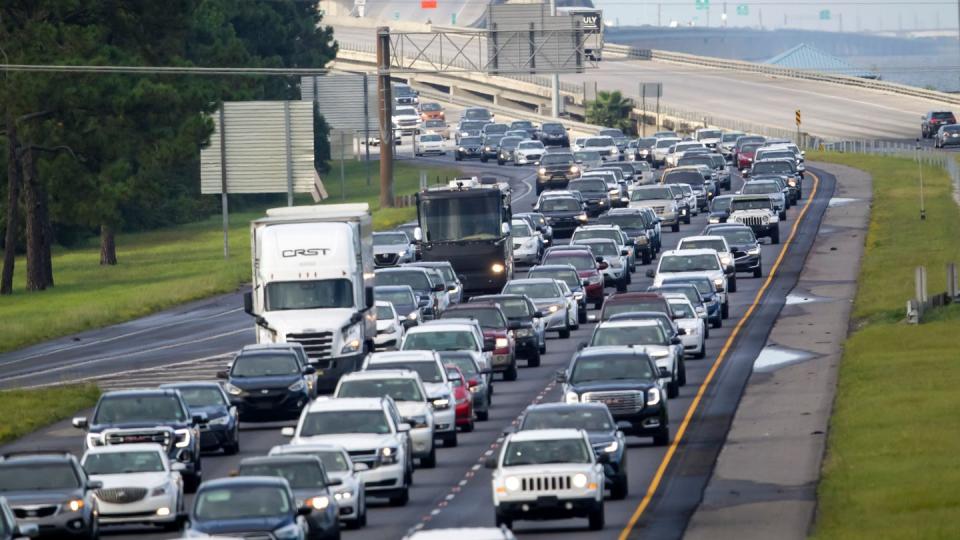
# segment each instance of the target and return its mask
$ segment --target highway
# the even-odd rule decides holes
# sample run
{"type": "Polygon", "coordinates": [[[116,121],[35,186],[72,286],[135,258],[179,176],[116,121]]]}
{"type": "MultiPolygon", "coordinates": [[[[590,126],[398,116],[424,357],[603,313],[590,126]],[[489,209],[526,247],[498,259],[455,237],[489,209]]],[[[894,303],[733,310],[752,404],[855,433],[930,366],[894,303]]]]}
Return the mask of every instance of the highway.
{"type": "MultiPolygon", "coordinates": [[[[672,434],[683,438],[668,447],[652,447],[649,439],[631,439],[629,445],[630,496],[625,500],[606,502],[606,528],[600,532],[587,532],[585,520],[549,522],[517,522],[515,531],[520,538],[619,538],[634,537],[679,538],[698,503],[756,357],[803,264],[833,190],[834,178],[815,169],[807,178],[804,203],[790,210],[781,246],[763,245],[764,278],[752,279],[741,273],[738,292],[731,294],[731,316],[722,329],[711,329],[707,359],[687,362],[688,385],[669,403],[672,434]]],[[[153,385],[169,381],[211,377],[230,352],[253,340],[252,321],[242,311],[239,293],[200,302],[133,322],[0,356],[0,386],[10,387],[94,378],[107,388],[153,385]]],[[[566,365],[579,343],[587,339],[594,324],[584,325],[567,340],[550,338],[541,367],[521,369],[518,382],[497,382],[489,421],[478,423],[475,432],[461,434],[459,447],[439,450],[437,469],[416,471],[409,504],[400,509],[372,503],[367,528],[343,532],[346,539],[394,539],[417,527],[493,526],[489,471],[480,467],[481,461],[496,445],[503,432],[530,403],[560,399],[553,381],[555,372],[566,365]]],[[[227,476],[241,458],[265,454],[273,445],[283,443],[278,424],[243,424],[240,456],[204,456],[205,479],[227,476]]],[[[64,422],[18,441],[2,450],[20,449],[67,448],[81,454],[81,434],[64,422]]],[[[514,189],[514,211],[528,211],[532,205],[532,169],[464,162],[464,170],[507,175],[514,189]]],[[[174,538],[138,527],[105,532],[105,537],[121,539],[174,538]]],[[[706,221],[701,215],[675,233],[664,232],[664,250],[674,246],[682,236],[698,233],[706,221]]],[[[650,281],[640,266],[630,290],[644,290],[650,281]]],[[[424,161],[453,163],[450,155],[424,161]]]]}
{"type": "MultiPolygon", "coordinates": [[[[925,112],[944,107],[928,100],[827,83],[676,64],[670,62],[612,59],[608,58],[582,74],[562,75],[561,82],[588,85],[587,92],[592,97],[595,82],[597,90],[618,90],[639,101],[639,83],[663,83],[662,103],[683,111],[698,112],[723,126],[725,120],[731,127],[743,123],[786,130],[795,130],[794,112],[801,109],[803,120],[802,131],[830,140],[857,139],[913,139],[919,135],[920,118],[925,112]]],[[[375,29],[334,25],[336,38],[348,43],[374,43],[375,29]]],[[[653,100],[648,100],[648,109],[653,110],[653,100]]]]}

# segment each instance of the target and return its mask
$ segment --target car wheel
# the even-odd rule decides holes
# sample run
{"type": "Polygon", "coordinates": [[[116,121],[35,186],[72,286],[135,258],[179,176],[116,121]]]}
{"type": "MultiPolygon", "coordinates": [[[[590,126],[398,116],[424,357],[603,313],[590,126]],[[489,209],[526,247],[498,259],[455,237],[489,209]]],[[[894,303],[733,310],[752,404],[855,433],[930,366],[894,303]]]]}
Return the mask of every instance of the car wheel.
{"type": "Polygon", "coordinates": [[[683,223],[686,224],[690,224],[691,222],[691,216],[689,212],[683,219],[683,223]]]}
{"type": "Polygon", "coordinates": [[[516,381],[518,376],[518,371],[515,360],[503,373],[503,377],[504,381],[516,381]]]}
{"type": "Polygon", "coordinates": [[[588,322],[588,318],[586,309],[587,309],[585,305],[578,310],[578,323],[580,324],[584,324],[588,322]]]}
{"type": "Polygon", "coordinates": [[[753,277],[755,278],[759,278],[763,276],[762,264],[758,264],[758,266],[752,271],[753,273],[753,277]]]}
{"type": "Polygon", "coordinates": [[[673,399],[671,398],[676,398],[679,394],[679,384],[675,378],[668,383],[667,388],[667,397],[673,399]]]}
{"type": "Polygon", "coordinates": [[[721,328],[722,326],[722,317],[718,317],[714,320],[713,320],[711,324],[713,328],[721,328]]]}
{"type": "Polygon", "coordinates": [[[780,231],[778,226],[773,232],[770,237],[771,241],[772,244],[776,245],[780,244],[780,231]]]}
{"type": "Polygon", "coordinates": [[[401,493],[397,495],[389,498],[389,504],[392,506],[406,506],[409,501],[409,487],[403,487],[401,493]]]}
{"type": "Polygon", "coordinates": [[[455,161],[462,161],[462,156],[458,154],[456,154],[455,157],[455,161]]]}
{"type": "Polygon", "coordinates": [[[239,451],[239,439],[235,439],[233,442],[224,444],[223,447],[223,455],[236,455],[239,451]]]}
{"type": "Polygon", "coordinates": [[[644,252],[642,255],[641,261],[643,265],[649,265],[651,262],[651,256],[648,252],[644,252]]]}
{"type": "Polygon", "coordinates": [[[667,426],[662,426],[653,436],[653,444],[656,446],[667,446],[670,442],[670,438],[669,429],[667,426]]]}
{"type": "Polygon", "coordinates": [[[685,363],[682,359],[679,363],[679,369],[678,386],[686,386],[687,382],[685,363]]]}
{"type": "Polygon", "coordinates": [[[487,421],[489,418],[489,412],[488,410],[484,410],[482,411],[477,411],[477,416],[478,420],[483,421],[487,421]]]}
{"type": "Polygon", "coordinates": [[[495,515],[495,523],[497,527],[505,527],[508,529],[512,529],[513,525],[513,520],[505,517],[501,515],[498,511],[495,515]]]}
{"type": "Polygon", "coordinates": [[[498,158],[497,163],[502,166],[503,165],[506,163],[502,160],[498,158]]]}
{"type": "Polygon", "coordinates": [[[569,320],[567,320],[566,323],[566,327],[558,332],[558,335],[560,339],[568,339],[570,336],[570,331],[569,320]]]}
{"type": "Polygon", "coordinates": [[[728,283],[729,291],[732,292],[736,292],[737,290],[737,281],[735,273],[730,279],[729,277],[728,283]]]}
{"type": "Polygon", "coordinates": [[[444,447],[450,448],[458,446],[458,439],[456,430],[454,430],[443,438],[444,447]]]}
{"type": "Polygon", "coordinates": [[[701,340],[700,348],[698,352],[694,356],[694,358],[701,359],[705,358],[706,354],[706,334],[701,340]]]}
{"type": "Polygon", "coordinates": [[[730,303],[726,302],[721,306],[721,319],[728,319],[729,317],[729,304],[730,303]]]}
{"type": "Polygon", "coordinates": [[[626,474],[621,474],[615,478],[611,487],[611,499],[616,500],[623,500],[629,495],[628,478],[626,474]]]}
{"type": "Polygon", "coordinates": [[[482,163],[486,163],[488,162],[488,158],[486,157],[481,157],[481,161],[482,163]]]}
{"type": "Polygon", "coordinates": [[[616,287],[616,291],[621,293],[627,291],[627,282],[625,278],[621,278],[617,283],[616,287]]]}
{"type": "Polygon", "coordinates": [[[195,493],[199,487],[202,479],[198,474],[194,473],[183,477],[183,484],[185,493],[195,493]]]}
{"type": "Polygon", "coordinates": [[[436,467],[436,447],[437,446],[433,445],[429,455],[425,457],[420,459],[420,464],[422,468],[426,468],[431,469],[436,467]]]}
{"type": "Polygon", "coordinates": [[[603,304],[603,300],[599,300],[599,301],[594,302],[594,308],[595,310],[599,310],[602,309],[603,304]]]}
{"type": "Polygon", "coordinates": [[[475,424],[473,419],[471,419],[466,425],[462,426],[462,431],[468,433],[474,431],[475,427],[475,424]]]}
{"type": "Polygon", "coordinates": [[[674,232],[679,232],[680,226],[679,220],[671,226],[671,231],[674,232]]]}
{"type": "Polygon", "coordinates": [[[605,524],[604,515],[604,510],[602,502],[598,509],[591,511],[588,517],[589,529],[595,531],[602,530],[605,524]]]}
{"type": "Polygon", "coordinates": [[[780,221],[786,221],[787,219],[787,215],[786,210],[784,210],[780,212],[778,218],[779,216],[780,221]]]}

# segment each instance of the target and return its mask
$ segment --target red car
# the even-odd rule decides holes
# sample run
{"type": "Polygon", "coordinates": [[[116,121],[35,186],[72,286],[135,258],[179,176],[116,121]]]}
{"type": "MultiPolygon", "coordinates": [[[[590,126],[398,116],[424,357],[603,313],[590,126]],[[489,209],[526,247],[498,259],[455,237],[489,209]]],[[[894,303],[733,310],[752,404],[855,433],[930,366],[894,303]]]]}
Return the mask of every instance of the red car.
{"type": "Polygon", "coordinates": [[[737,154],[737,165],[739,170],[744,171],[744,176],[747,176],[751,167],[752,167],[756,152],[760,145],[758,144],[749,144],[743,146],[737,154]]]}
{"type": "Polygon", "coordinates": [[[559,247],[550,249],[543,257],[541,264],[545,265],[556,264],[569,264],[575,267],[581,279],[586,281],[585,289],[586,302],[594,304],[595,309],[601,309],[604,299],[604,278],[601,270],[606,263],[598,263],[590,250],[578,249],[564,249],[559,247]]]}
{"type": "Polygon", "coordinates": [[[465,432],[472,432],[474,429],[474,415],[473,400],[467,383],[462,373],[456,365],[446,364],[447,375],[453,387],[453,395],[455,402],[455,425],[465,432]]]}
{"type": "Polygon", "coordinates": [[[492,358],[492,371],[502,372],[505,381],[511,381],[516,380],[517,376],[516,352],[515,340],[509,320],[498,305],[494,303],[470,303],[452,306],[443,312],[440,319],[469,319],[476,320],[479,324],[485,340],[491,340],[495,342],[492,358]]]}

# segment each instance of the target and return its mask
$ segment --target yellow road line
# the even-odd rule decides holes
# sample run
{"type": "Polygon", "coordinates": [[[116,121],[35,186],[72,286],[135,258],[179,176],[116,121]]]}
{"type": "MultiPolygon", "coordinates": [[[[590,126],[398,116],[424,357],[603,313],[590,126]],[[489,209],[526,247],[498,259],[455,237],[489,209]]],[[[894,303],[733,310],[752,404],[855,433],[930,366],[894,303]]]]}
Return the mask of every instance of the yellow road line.
{"type": "Polygon", "coordinates": [[[788,249],[795,237],[803,218],[813,201],[819,187],[820,179],[815,173],[807,172],[814,179],[814,185],[808,196],[808,200],[795,220],[793,227],[776,260],[761,288],[757,292],[752,303],[734,328],[710,369],[704,381],[700,386],[675,436],[648,487],[646,493],[619,536],[619,540],[626,540],[629,536],[637,522],[651,502],[664,477],[666,471],[707,389],[738,335],[759,304],[764,294],[774,278],[788,249]]]}

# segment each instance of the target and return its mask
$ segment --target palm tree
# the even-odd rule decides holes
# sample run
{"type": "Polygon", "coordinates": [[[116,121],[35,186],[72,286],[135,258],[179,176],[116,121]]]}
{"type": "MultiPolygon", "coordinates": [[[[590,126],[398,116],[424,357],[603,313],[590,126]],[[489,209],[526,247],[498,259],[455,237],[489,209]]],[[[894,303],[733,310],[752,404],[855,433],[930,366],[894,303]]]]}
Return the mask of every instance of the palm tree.
{"type": "Polygon", "coordinates": [[[597,93],[597,98],[589,103],[586,112],[586,118],[588,123],[614,128],[619,128],[625,132],[631,129],[632,125],[630,114],[634,106],[632,100],[623,97],[620,91],[602,91],[597,93]]]}

